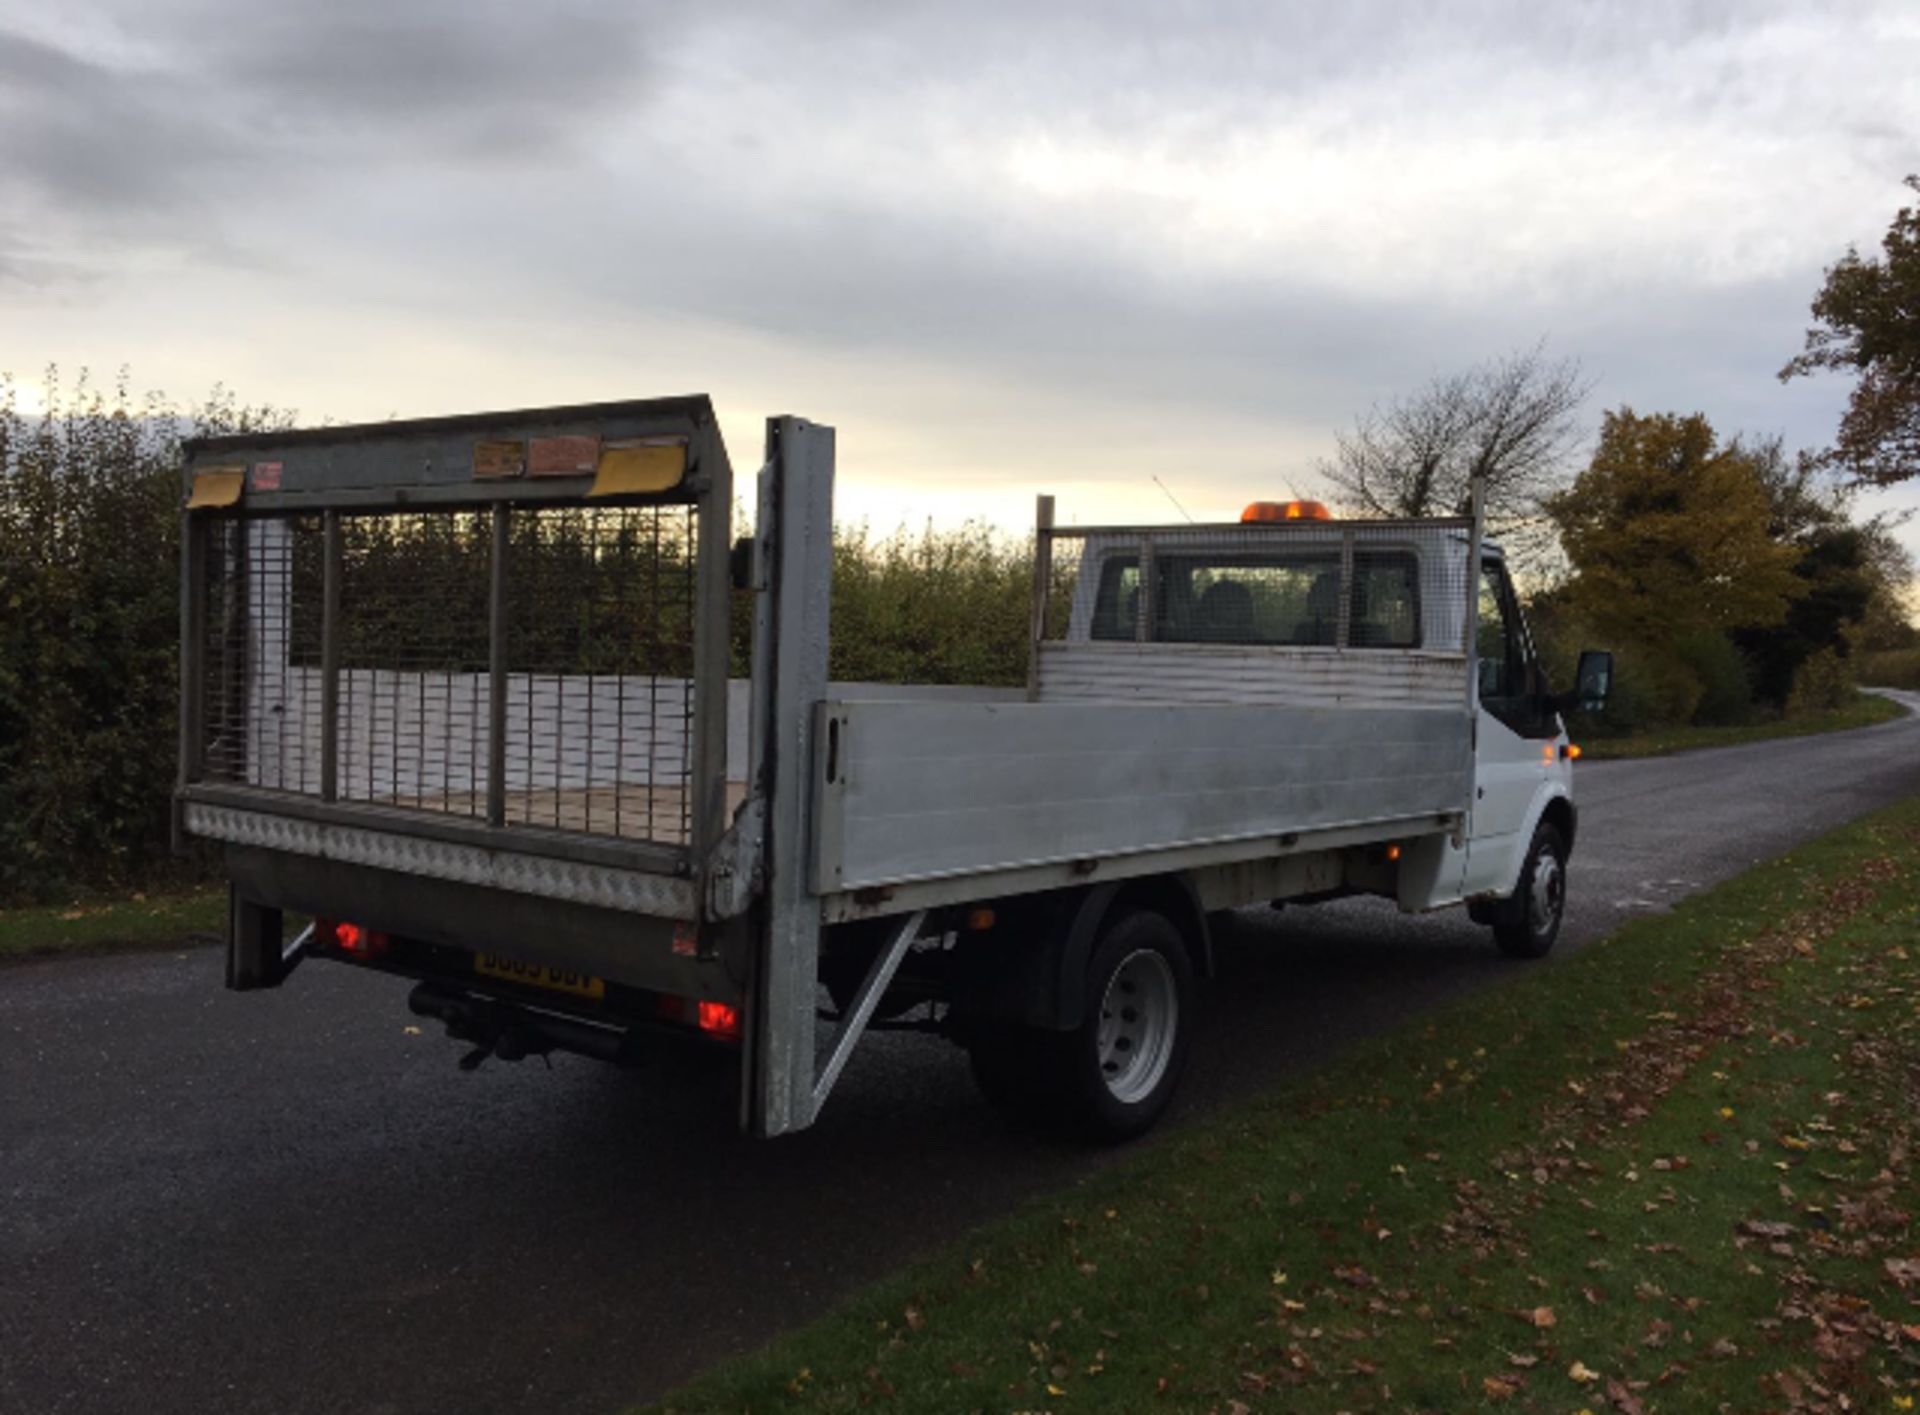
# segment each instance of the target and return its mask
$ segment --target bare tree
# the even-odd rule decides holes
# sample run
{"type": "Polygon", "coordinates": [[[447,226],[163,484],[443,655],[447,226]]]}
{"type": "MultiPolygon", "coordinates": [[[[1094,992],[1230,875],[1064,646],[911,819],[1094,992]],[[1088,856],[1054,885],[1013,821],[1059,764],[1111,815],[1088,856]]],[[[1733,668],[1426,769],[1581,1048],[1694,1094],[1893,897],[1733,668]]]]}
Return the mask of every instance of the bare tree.
{"type": "Polygon", "coordinates": [[[1334,458],[1319,465],[1320,474],[1362,513],[1390,517],[1420,517],[1461,513],[1467,505],[1473,476],[1485,477],[1489,526],[1522,549],[1537,549],[1549,536],[1541,512],[1542,499],[1565,486],[1579,438],[1578,413],[1591,388],[1574,359],[1548,360],[1542,345],[1432,381],[1413,394],[1372,408],[1338,437],[1334,458]]]}

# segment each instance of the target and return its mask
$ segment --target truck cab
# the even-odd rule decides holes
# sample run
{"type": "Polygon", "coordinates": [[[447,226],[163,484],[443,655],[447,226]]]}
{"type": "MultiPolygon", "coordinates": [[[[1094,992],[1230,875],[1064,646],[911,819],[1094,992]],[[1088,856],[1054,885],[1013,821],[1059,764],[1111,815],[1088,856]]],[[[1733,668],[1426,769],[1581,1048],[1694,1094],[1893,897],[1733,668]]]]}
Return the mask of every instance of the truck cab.
{"type": "Polygon", "coordinates": [[[1509,951],[1535,957],[1550,949],[1564,907],[1566,868],[1578,822],[1571,792],[1573,748],[1560,710],[1571,701],[1550,691],[1499,545],[1482,542],[1471,625],[1473,676],[1460,674],[1472,529],[1466,522],[1335,522],[1317,502],[1251,504],[1236,527],[1092,530],[1079,537],[1070,608],[1054,661],[1043,646],[1035,697],[1240,702],[1356,710],[1412,705],[1471,714],[1471,794],[1460,830],[1406,844],[1396,858],[1394,898],[1409,913],[1466,903],[1509,951]],[[1132,646],[1111,672],[1099,673],[1087,653],[1115,643],[1132,646]],[[1238,659],[1186,652],[1190,645],[1231,646],[1245,651],[1238,659]]]}

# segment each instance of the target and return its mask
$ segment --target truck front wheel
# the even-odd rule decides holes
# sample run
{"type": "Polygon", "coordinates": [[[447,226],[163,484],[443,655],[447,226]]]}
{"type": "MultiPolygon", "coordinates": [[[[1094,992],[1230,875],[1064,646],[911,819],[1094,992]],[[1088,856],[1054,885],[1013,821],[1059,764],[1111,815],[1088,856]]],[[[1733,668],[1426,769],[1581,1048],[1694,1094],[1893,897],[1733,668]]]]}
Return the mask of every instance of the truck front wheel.
{"type": "Polygon", "coordinates": [[[1513,896],[1494,906],[1491,919],[1495,940],[1502,951],[1516,958],[1538,959],[1550,952],[1557,938],[1564,912],[1566,883],[1566,848],[1557,829],[1544,823],[1537,828],[1513,896]]]}
{"type": "Polygon", "coordinates": [[[984,1096],[1011,1118],[1109,1143],[1129,1139],[1149,1129],[1169,1103],[1185,1064],[1191,1032],[1193,967],[1184,941],[1167,917],[1150,910],[1130,911],[1106,928],[1089,958],[1086,993],[1088,1008],[1079,1026],[1069,1032],[1005,1026],[982,1029],[969,1041],[973,1071],[984,1096]]]}

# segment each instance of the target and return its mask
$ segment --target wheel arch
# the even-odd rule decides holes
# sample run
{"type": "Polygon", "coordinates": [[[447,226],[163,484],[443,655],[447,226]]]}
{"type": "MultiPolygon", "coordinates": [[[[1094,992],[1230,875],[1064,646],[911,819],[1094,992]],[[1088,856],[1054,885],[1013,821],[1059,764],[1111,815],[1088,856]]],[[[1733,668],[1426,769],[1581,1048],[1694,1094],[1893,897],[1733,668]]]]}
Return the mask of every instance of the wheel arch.
{"type": "Polygon", "coordinates": [[[1064,1031],[1081,1026],[1087,1006],[1085,978],[1093,948],[1109,922],[1129,909],[1152,909],[1166,916],[1184,941],[1196,976],[1212,975],[1212,939],[1196,884],[1183,873],[1101,883],[1069,891],[997,901],[995,908],[999,918],[991,935],[981,935],[965,944],[956,977],[953,1001],[964,1017],[1064,1031]]]}
{"type": "Polygon", "coordinates": [[[1541,824],[1552,825],[1560,835],[1568,855],[1572,854],[1577,830],[1578,812],[1571,798],[1564,794],[1555,794],[1543,804],[1539,817],[1535,820],[1535,829],[1541,824]]]}
{"type": "Polygon", "coordinates": [[[1083,897],[1070,925],[1062,934],[1054,981],[1051,1026],[1064,1030],[1080,1026],[1087,1007],[1085,980],[1092,949],[1109,922],[1134,909],[1151,909],[1166,916],[1184,940],[1196,977],[1212,976],[1212,938],[1197,887],[1185,873],[1112,882],[1095,887],[1083,897]]]}
{"type": "Polygon", "coordinates": [[[1547,783],[1541,790],[1529,813],[1525,827],[1517,836],[1521,846],[1516,850],[1511,872],[1499,894],[1502,898],[1510,896],[1518,886],[1532,839],[1541,824],[1552,825],[1561,837],[1566,857],[1571,856],[1577,831],[1578,817],[1577,807],[1564,786],[1558,783],[1547,783]]]}

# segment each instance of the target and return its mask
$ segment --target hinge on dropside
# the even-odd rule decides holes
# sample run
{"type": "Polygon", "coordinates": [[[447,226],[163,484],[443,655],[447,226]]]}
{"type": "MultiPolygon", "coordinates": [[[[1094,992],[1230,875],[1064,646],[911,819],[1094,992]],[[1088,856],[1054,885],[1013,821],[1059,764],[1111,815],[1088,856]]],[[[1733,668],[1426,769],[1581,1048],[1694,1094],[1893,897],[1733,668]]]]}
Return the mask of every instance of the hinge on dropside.
{"type": "Polygon", "coordinates": [[[765,799],[756,793],[745,801],[708,858],[705,874],[707,918],[722,922],[744,914],[765,884],[763,856],[765,825],[765,799]]]}

